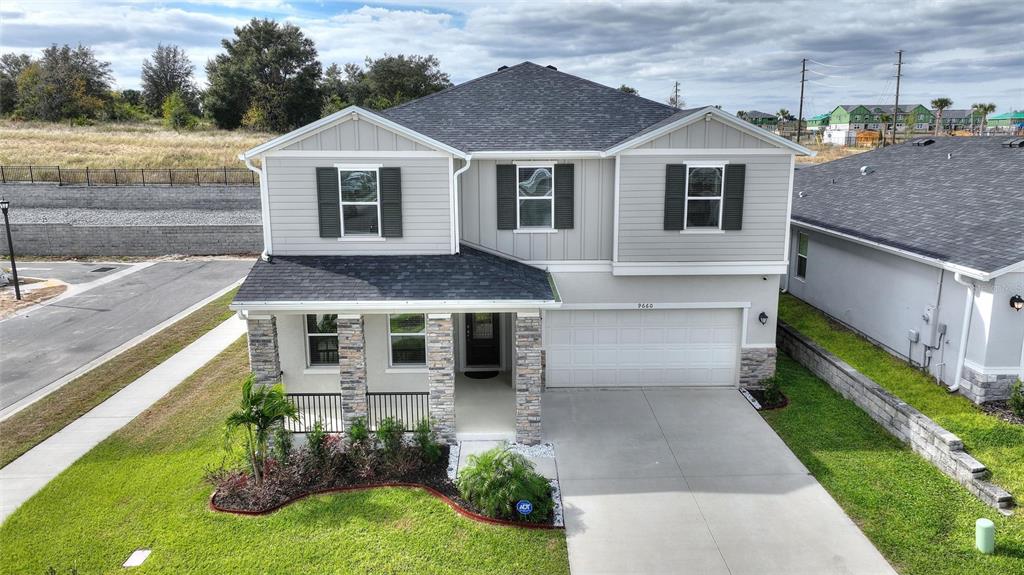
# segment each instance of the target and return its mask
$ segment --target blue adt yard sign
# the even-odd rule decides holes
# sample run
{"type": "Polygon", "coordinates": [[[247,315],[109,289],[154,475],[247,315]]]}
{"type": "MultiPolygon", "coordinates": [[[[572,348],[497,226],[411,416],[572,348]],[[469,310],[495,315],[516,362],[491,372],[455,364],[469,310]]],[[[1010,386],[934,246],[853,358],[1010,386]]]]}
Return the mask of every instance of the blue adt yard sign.
{"type": "Polygon", "coordinates": [[[530,501],[526,500],[521,500],[517,502],[516,507],[517,511],[522,515],[530,515],[533,511],[533,505],[530,501]]]}

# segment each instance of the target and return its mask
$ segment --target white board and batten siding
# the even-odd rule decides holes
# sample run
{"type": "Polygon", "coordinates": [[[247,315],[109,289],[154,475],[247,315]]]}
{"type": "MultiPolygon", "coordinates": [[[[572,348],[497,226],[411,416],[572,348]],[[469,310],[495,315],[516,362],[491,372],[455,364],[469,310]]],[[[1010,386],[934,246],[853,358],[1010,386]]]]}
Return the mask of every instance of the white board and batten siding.
{"type": "Polygon", "coordinates": [[[368,121],[351,119],[318,130],[285,147],[280,155],[270,154],[266,157],[271,235],[275,255],[446,254],[451,252],[450,179],[450,159],[443,156],[381,154],[380,158],[367,154],[374,152],[424,152],[430,149],[402,135],[368,121]],[[336,164],[375,165],[401,168],[403,237],[372,241],[320,237],[317,206],[316,167],[332,167],[336,164]],[[346,152],[361,152],[358,156],[346,156],[346,152]],[[303,157],[302,152],[316,152],[303,157]]]}
{"type": "MultiPolygon", "coordinates": [[[[559,159],[556,164],[574,164],[574,229],[562,229],[549,233],[522,233],[497,229],[497,165],[512,163],[504,160],[473,160],[468,170],[461,176],[460,187],[461,241],[525,261],[556,261],[611,260],[612,254],[615,168],[613,159],[559,159]]],[[[544,157],[521,159],[544,164],[544,157]]]]}

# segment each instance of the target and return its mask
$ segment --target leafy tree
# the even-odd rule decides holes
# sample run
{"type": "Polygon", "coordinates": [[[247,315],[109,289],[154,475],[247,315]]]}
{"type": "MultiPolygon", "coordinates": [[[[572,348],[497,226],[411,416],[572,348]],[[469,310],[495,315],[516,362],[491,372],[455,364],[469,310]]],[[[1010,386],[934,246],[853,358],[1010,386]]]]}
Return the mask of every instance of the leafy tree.
{"type": "Polygon", "coordinates": [[[343,71],[337,64],[331,64],[325,71],[324,77],[321,81],[320,89],[324,99],[321,114],[325,116],[340,110],[348,106],[345,78],[343,71]]]}
{"type": "Polygon", "coordinates": [[[306,124],[318,118],[322,105],[319,82],[321,67],[313,41],[306,38],[298,27],[291,24],[280,24],[271,20],[254,18],[247,25],[234,29],[235,37],[221,41],[225,52],[210,60],[206,65],[209,87],[204,97],[205,108],[219,128],[233,129],[243,125],[243,119],[247,119],[246,127],[281,132],[306,124]]]}
{"type": "Polygon", "coordinates": [[[245,431],[244,441],[247,458],[251,467],[254,479],[257,485],[262,484],[268,451],[268,442],[275,427],[283,424],[286,419],[297,419],[297,409],[286,398],[283,385],[277,384],[272,386],[256,385],[254,376],[250,375],[244,382],[242,390],[242,398],[237,410],[229,415],[226,420],[226,430],[228,434],[240,428],[245,431]]]}
{"type": "Polygon", "coordinates": [[[743,110],[740,110],[736,112],[736,116],[741,119],[747,120],[749,121],[747,112],[743,110]]]}
{"type": "Polygon", "coordinates": [[[941,97],[932,100],[930,103],[932,108],[936,111],[936,121],[935,134],[937,135],[942,133],[942,115],[944,110],[951,107],[953,105],[953,101],[949,98],[941,97]]]}
{"type": "Polygon", "coordinates": [[[177,92],[192,114],[197,114],[199,110],[197,91],[193,79],[194,67],[184,50],[177,46],[159,44],[152,54],[151,59],[144,59],[142,66],[142,92],[145,105],[151,114],[156,115],[161,113],[164,102],[172,93],[177,92]]]}
{"type": "Polygon", "coordinates": [[[169,128],[178,131],[191,129],[196,126],[197,120],[196,116],[192,114],[185,100],[179,91],[174,91],[165,99],[162,105],[162,114],[164,125],[169,128]]]}
{"type": "Polygon", "coordinates": [[[634,88],[625,84],[623,84],[617,89],[621,92],[628,94],[634,95],[638,95],[638,91],[634,88]]]}
{"type": "Polygon", "coordinates": [[[105,103],[110,97],[110,83],[112,79],[109,63],[97,60],[91,48],[80,45],[73,49],[67,44],[61,46],[53,45],[43,51],[42,57],[28,65],[18,76],[18,113],[27,118],[55,121],[71,118],[95,118],[103,112],[105,103]]]}
{"type": "Polygon", "coordinates": [[[16,109],[18,101],[17,77],[32,63],[31,57],[27,54],[5,53],[0,58],[0,114],[10,114],[16,109]]]}
{"type": "Polygon", "coordinates": [[[791,113],[788,109],[783,108],[776,112],[776,116],[780,124],[793,121],[796,119],[791,113]]]}
{"type": "Polygon", "coordinates": [[[328,100],[336,96],[335,102],[345,102],[373,109],[382,109],[393,106],[437,92],[452,85],[448,75],[440,70],[440,62],[435,55],[386,55],[378,59],[366,58],[365,68],[350,63],[344,66],[344,79],[340,81],[340,72],[334,64],[328,70],[329,77],[325,79],[325,87],[330,90],[328,100]]]}
{"type": "Polygon", "coordinates": [[[139,104],[138,91],[130,90],[123,91],[112,91],[109,98],[105,104],[105,108],[102,114],[103,119],[114,121],[141,121],[149,117],[148,112],[139,104]],[[132,103],[133,98],[136,103],[132,103]]]}
{"type": "Polygon", "coordinates": [[[980,116],[980,134],[984,135],[987,122],[987,116],[996,110],[996,105],[993,103],[976,103],[971,106],[972,111],[980,116]]]}
{"type": "Polygon", "coordinates": [[[123,100],[126,103],[133,106],[143,106],[142,92],[134,89],[126,89],[119,92],[120,96],[123,100]]]}

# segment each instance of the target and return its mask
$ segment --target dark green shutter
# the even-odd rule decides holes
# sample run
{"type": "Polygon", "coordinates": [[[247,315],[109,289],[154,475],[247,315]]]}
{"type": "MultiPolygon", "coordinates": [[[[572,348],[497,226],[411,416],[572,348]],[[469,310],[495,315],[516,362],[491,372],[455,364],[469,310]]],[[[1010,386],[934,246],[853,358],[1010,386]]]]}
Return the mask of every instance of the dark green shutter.
{"type": "Polygon", "coordinates": [[[668,164],[666,168],[665,199],[664,206],[664,230],[683,230],[685,198],[686,172],[686,164],[668,164]]]}
{"type": "Polygon", "coordinates": [[[401,172],[400,167],[383,167],[379,169],[380,178],[381,228],[383,237],[402,237],[403,233],[402,220],[402,205],[401,172]]]}
{"type": "Polygon", "coordinates": [[[554,169],[554,229],[574,229],[574,164],[555,164],[554,169]]]}
{"type": "Polygon", "coordinates": [[[508,164],[496,165],[497,179],[497,229],[502,230],[512,230],[516,228],[517,213],[516,198],[516,166],[508,164]]]}
{"type": "Polygon", "coordinates": [[[742,230],[745,182],[745,164],[728,164],[725,168],[724,200],[722,230],[742,230]]]}
{"type": "Polygon", "coordinates": [[[337,168],[316,168],[317,198],[319,229],[320,237],[341,237],[339,186],[339,176],[337,168]]]}

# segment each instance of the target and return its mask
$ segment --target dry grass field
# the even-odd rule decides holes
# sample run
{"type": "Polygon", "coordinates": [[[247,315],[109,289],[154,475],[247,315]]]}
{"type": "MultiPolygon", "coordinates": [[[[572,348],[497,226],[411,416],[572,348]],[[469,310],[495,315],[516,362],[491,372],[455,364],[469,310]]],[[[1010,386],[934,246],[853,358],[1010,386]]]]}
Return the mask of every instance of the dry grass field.
{"type": "Polygon", "coordinates": [[[179,133],[165,128],[159,122],[131,123],[109,123],[90,126],[71,126],[64,124],[2,120],[0,124],[0,165],[58,165],[64,168],[153,168],[242,167],[236,156],[247,149],[271,139],[275,134],[219,130],[211,128],[179,133]]]}
{"type": "Polygon", "coordinates": [[[866,147],[843,147],[820,144],[807,144],[804,146],[818,153],[815,157],[805,157],[799,156],[795,159],[798,164],[815,164],[827,162],[868,151],[874,148],[866,147]]]}

